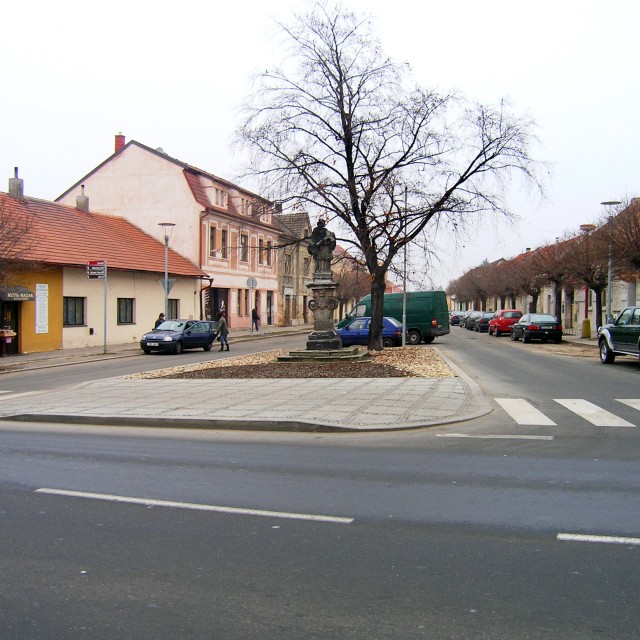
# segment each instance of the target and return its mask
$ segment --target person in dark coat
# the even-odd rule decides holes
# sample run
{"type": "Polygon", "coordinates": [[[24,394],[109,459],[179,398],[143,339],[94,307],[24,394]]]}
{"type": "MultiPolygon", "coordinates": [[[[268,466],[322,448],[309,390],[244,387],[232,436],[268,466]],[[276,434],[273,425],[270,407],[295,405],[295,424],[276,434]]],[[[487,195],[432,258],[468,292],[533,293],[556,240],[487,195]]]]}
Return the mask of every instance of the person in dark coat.
{"type": "Polygon", "coordinates": [[[160,313],[154,324],[154,329],[155,329],[161,324],[165,321],[165,315],[164,313],[160,313]]]}
{"type": "Polygon", "coordinates": [[[229,344],[228,339],[229,329],[226,320],[224,312],[220,312],[219,316],[218,325],[218,331],[220,339],[220,351],[223,351],[226,344],[226,350],[229,351],[229,344]]]}
{"type": "Polygon", "coordinates": [[[258,332],[258,325],[260,321],[260,318],[257,312],[256,308],[253,308],[251,313],[252,319],[252,330],[254,326],[255,327],[255,331],[258,332]]]}

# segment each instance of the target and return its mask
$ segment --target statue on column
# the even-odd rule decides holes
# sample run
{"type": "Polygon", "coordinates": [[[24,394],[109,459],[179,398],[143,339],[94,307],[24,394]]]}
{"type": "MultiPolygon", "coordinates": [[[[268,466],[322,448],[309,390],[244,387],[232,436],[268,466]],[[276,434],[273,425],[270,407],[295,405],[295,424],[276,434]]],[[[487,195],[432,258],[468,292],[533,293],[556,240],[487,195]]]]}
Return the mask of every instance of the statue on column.
{"type": "Polygon", "coordinates": [[[311,235],[308,250],[309,254],[314,257],[315,266],[314,273],[328,274],[331,279],[331,263],[333,255],[333,251],[336,246],[336,238],[334,234],[326,228],[325,220],[319,219],[311,235]]]}

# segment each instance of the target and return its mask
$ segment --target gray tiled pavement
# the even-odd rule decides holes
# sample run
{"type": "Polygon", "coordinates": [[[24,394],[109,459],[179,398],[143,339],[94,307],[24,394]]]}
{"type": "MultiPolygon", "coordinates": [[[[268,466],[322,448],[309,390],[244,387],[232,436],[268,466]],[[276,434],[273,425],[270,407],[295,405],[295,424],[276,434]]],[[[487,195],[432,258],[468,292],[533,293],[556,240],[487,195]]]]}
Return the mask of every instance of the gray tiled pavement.
{"type": "MultiPolygon", "coordinates": [[[[0,419],[11,419],[65,423],[158,426],[187,428],[322,431],[374,431],[418,428],[470,419],[490,412],[491,408],[476,384],[454,364],[448,361],[456,374],[455,378],[293,379],[228,379],[202,380],[113,378],[90,382],[67,389],[36,393],[0,395],[0,419]]],[[[2,359],[0,364],[7,372],[0,375],[0,390],[3,375],[9,375],[12,368],[54,367],[81,361],[136,355],[140,353],[136,345],[110,346],[108,355],[96,348],[2,359]]],[[[235,341],[254,338],[235,333],[235,341]]]]}

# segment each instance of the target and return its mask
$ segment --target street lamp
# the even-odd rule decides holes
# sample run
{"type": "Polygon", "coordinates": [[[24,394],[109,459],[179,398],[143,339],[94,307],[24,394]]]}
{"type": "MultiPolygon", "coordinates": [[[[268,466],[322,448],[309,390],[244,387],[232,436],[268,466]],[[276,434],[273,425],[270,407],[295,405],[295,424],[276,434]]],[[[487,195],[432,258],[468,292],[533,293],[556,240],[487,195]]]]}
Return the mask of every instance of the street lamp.
{"type": "MultiPolygon", "coordinates": [[[[607,300],[607,323],[613,322],[612,311],[612,290],[613,268],[613,254],[611,233],[611,229],[609,225],[608,232],[609,247],[608,264],[608,277],[607,300]]],[[[611,211],[611,207],[621,204],[621,201],[605,201],[600,203],[608,208],[608,220],[610,225],[612,216],[611,211]]]]}
{"type": "Polygon", "coordinates": [[[163,229],[165,248],[164,280],[164,311],[165,319],[169,319],[168,298],[169,291],[168,276],[168,254],[169,240],[175,226],[175,223],[166,222],[158,223],[158,225],[163,229]]]}
{"type": "MultiPolygon", "coordinates": [[[[584,313],[584,318],[582,326],[582,338],[591,338],[591,330],[588,312],[588,307],[589,287],[585,282],[585,287],[584,292],[585,298],[584,302],[585,306],[584,313]]],[[[587,261],[589,258],[589,249],[588,244],[589,238],[589,234],[596,229],[596,225],[590,223],[580,225],[580,230],[586,235],[586,239],[587,247],[586,245],[587,261]]]]}

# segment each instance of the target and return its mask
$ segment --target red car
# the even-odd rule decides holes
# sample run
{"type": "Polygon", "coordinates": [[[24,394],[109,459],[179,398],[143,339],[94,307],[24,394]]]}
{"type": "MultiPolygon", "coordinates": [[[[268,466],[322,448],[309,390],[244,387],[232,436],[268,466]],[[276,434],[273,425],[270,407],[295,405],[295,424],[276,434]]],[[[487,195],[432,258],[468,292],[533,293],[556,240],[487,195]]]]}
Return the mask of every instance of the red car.
{"type": "Polygon", "coordinates": [[[518,310],[499,310],[489,322],[488,333],[497,337],[502,333],[510,333],[512,325],[516,323],[523,315],[522,311],[518,310]]]}

